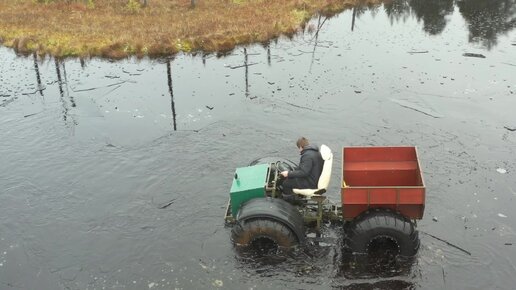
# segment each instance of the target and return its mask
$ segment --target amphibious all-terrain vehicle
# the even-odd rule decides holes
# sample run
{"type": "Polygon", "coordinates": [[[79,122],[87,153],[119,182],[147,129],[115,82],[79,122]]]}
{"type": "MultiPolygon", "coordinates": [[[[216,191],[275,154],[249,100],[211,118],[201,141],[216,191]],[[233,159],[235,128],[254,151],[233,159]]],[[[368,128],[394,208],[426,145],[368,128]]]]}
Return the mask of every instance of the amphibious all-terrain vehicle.
{"type": "Polygon", "coordinates": [[[341,202],[336,204],[329,201],[324,194],[328,188],[332,171],[333,155],[329,147],[322,145],[319,149],[325,163],[316,189],[295,189],[294,192],[301,198],[295,205],[282,199],[280,171],[293,169],[296,165],[286,160],[252,165],[236,169],[232,184],[225,219],[226,223],[233,226],[231,239],[237,246],[250,247],[257,246],[264,242],[271,242],[279,248],[288,249],[305,242],[305,226],[312,226],[319,233],[323,221],[343,221],[346,245],[353,253],[368,253],[373,245],[387,242],[393,245],[396,250],[396,255],[407,256],[415,255],[419,247],[419,239],[415,221],[423,217],[425,202],[425,187],[416,147],[343,147],[342,154],[341,202]]]}

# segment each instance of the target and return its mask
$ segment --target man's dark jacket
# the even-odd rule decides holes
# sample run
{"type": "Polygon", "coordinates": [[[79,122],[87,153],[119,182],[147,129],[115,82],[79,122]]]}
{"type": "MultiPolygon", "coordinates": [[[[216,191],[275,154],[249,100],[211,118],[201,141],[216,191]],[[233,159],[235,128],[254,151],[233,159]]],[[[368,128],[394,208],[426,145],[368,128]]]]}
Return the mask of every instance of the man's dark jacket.
{"type": "Polygon", "coordinates": [[[310,186],[307,188],[317,188],[318,181],[323,167],[324,162],[319,151],[317,147],[312,145],[308,145],[302,148],[301,154],[300,163],[298,168],[288,173],[288,178],[298,178],[305,179],[310,186]]]}

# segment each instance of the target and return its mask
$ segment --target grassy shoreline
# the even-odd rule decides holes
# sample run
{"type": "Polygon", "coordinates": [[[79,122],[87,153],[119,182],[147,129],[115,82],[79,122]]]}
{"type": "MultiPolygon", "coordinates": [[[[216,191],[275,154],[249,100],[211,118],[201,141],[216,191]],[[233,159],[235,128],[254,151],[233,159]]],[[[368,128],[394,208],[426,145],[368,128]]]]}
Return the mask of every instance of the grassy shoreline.
{"type": "Polygon", "coordinates": [[[292,35],[299,31],[314,14],[332,15],[358,4],[376,4],[379,0],[285,0],[281,1],[267,0],[197,0],[195,8],[190,6],[191,0],[150,0],[145,8],[135,0],[90,0],[86,1],[48,0],[0,0],[0,44],[14,49],[17,53],[24,54],[36,53],[40,55],[51,55],[57,57],[93,57],[122,58],[131,56],[144,57],[157,57],[171,55],[181,52],[224,52],[232,50],[236,45],[252,43],[265,43],[282,35],[292,35]]]}

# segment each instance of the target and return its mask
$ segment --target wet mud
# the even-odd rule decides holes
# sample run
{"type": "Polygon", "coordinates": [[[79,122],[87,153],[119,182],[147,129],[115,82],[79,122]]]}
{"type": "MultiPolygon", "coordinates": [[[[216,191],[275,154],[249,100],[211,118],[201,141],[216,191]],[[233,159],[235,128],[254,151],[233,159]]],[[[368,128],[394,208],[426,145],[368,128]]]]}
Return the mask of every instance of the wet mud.
{"type": "Polygon", "coordinates": [[[395,1],[381,6],[356,8],[331,18],[315,17],[304,32],[291,39],[279,39],[268,44],[242,47],[223,57],[181,55],[163,60],[58,60],[16,55],[11,50],[0,47],[0,289],[468,289],[512,289],[516,267],[516,217],[514,213],[516,158],[516,33],[514,22],[516,7],[515,1],[395,1]],[[365,262],[342,251],[342,224],[326,224],[321,238],[310,233],[306,246],[286,255],[242,255],[231,245],[229,228],[225,227],[223,218],[234,169],[259,158],[278,155],[297,162],[295,141],[302,134],[316,143],[328,145],[334,152],[335,161],[328,196],[334,203],[340,201],[341,146],[366,145],[417,145],[427,189],[425,217],[418,223],[421,245],[418,255],[411,261],[365,262]]]}

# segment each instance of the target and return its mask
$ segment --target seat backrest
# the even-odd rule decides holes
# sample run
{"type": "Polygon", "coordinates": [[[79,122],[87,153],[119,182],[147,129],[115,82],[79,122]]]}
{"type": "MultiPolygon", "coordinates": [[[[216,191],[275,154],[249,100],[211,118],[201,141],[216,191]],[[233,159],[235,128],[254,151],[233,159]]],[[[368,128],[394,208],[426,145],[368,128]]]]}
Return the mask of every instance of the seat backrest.
{"type": "Polygon", "coordinates": [[[323,189],[321,188],[327,189],[328,187],[331,175],[332,167],[333,155],[330,148],[324,144],[320,146],[320,150],[321,156],[324,161],[323,167],[318,183],[318,189],[323,189]]]}

